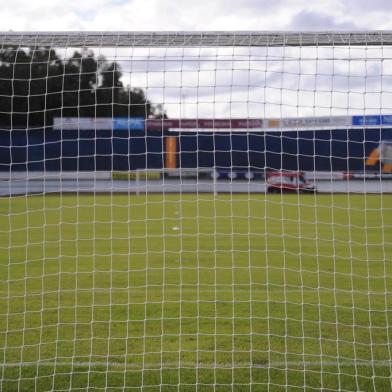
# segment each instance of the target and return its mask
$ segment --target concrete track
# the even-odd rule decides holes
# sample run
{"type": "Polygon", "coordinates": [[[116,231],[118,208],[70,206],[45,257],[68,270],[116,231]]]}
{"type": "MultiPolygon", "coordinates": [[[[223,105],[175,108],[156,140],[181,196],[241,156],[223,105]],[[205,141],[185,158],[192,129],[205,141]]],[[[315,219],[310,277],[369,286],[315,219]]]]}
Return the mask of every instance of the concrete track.
{"type": "MultiPolygon", "coordinates": [[[[34,194],[67,193],[134,193],[138,194],[153,193],[263,193],[267,190],[264,181],[249,182],[245,181],[239,181],[187,180],[181,180],[127,181],[122,180],[92,179],[57,179],[49,178],[42,179],[36,178],[34,179],[24,179],[0,180],[0,196],[10,196],[34,194]]],[[[392,193],[392,180],[353,180],[349,181],[335,180],[316,181],[316,186],[319,193],[392,193]]]]}

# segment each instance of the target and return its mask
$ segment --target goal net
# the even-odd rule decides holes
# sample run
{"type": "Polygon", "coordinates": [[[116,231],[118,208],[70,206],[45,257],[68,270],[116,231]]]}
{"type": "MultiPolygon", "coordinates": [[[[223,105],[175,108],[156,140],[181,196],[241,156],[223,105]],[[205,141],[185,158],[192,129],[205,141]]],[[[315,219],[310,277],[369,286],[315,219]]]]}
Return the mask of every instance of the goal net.
{"type": "Polygon", "coordinates": [[[386,391],[392,389],[392,263],[392,154],[392,32],[280,33],[271,32],[15,33],[0,34],[0,391],[140,390],[147,391],[386,391]]]}

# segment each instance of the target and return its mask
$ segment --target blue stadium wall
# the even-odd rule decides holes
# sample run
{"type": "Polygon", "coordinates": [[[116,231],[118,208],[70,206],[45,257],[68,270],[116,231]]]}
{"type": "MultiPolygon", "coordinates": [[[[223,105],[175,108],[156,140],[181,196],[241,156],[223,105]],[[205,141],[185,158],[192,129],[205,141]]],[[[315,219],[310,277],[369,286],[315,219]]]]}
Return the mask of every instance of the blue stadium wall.
{"type": "MultiPolygon", "coordinates": [[[[267,168],[276,169],[318,171],[344,171],[363,170],[365,159],[381,140],[392,140],[392,129],[353,129],[345,130],[293,131],[257,133],[183,133],[177,135],[177,167],[190,168],[200,167],[205,168],[215,167],[225,169],[262,169],[267,168]]],[[[128,170],[147,168],[156,169],[164,167],[164,133],[153,131],[104,131],[44,130],[0,130],[0,171],[61,171],[128,170]]]]}

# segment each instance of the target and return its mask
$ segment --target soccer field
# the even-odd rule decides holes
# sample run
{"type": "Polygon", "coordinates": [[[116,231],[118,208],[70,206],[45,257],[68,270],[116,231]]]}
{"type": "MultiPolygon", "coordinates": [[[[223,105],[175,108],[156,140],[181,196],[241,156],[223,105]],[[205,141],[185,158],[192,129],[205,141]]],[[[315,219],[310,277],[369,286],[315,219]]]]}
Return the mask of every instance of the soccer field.
{"type": "Polygon", "coordinates": [[[0,198],[0,319],[1,391],[98,390],[187,391],[373,390],[391,391],[392,315],[392,208],[390,195],[274,195],[257,194],[82,195],[75,194],[0,198]]]}

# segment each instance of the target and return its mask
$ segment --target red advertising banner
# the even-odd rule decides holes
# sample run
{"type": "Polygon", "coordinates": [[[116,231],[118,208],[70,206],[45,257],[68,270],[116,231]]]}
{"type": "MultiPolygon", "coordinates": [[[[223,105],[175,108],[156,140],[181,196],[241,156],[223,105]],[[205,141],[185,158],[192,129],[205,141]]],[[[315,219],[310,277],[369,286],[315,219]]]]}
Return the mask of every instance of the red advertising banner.
{"type": "Polygon", "coordinates": [[[156,130],[181,129],[244,129],[263,128],[263,119],[146,119],[147,130],[156,130]]]}

